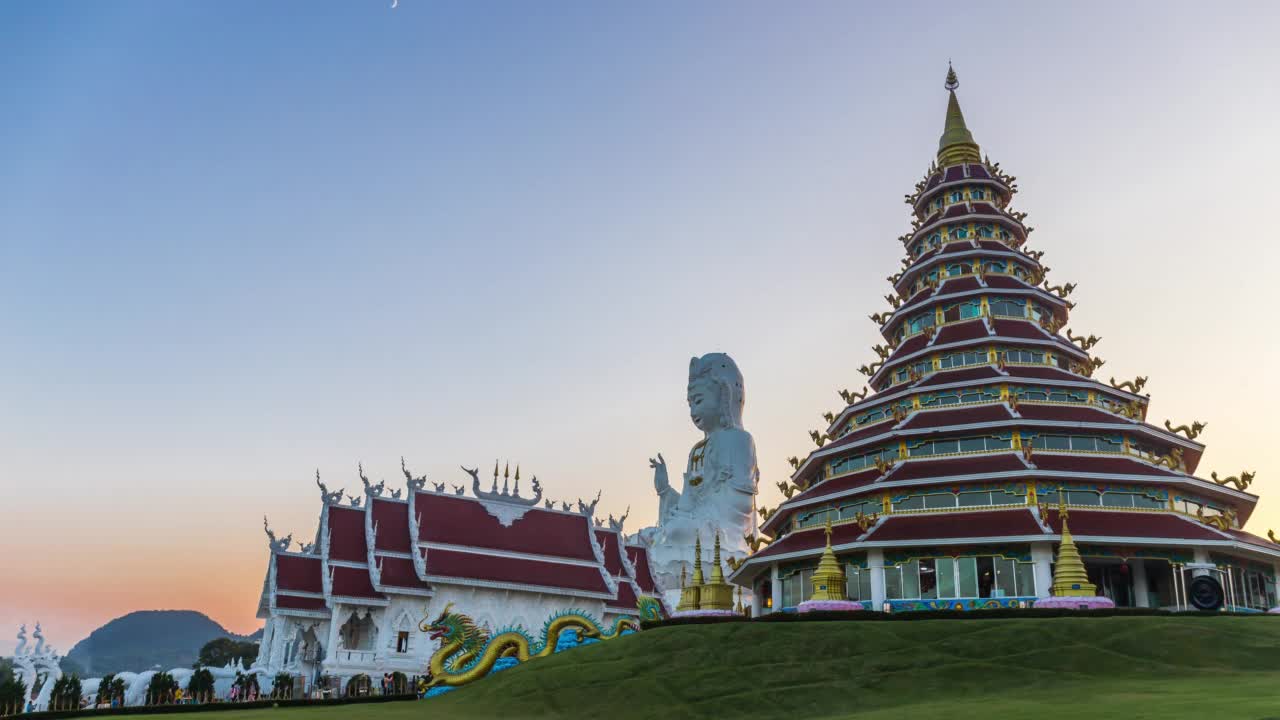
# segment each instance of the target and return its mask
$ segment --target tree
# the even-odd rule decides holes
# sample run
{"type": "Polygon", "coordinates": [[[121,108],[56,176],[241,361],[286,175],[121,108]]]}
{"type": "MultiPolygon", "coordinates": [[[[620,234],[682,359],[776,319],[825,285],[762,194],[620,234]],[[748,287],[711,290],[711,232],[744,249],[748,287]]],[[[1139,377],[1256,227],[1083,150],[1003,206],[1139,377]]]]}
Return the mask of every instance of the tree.
{"type": "Polygon", "coordinates": [[[176,680],[169,673],[159,672],[152,676],[148,685],[147,696],[150,704],[161,704],[173,701],[174,694],[178,687],[176,680]]]}
{"type": "Polygon", "coordinates": [[[189,696],[201,701],[206,700],[212,696],[214,692],[214,678],[211,672],[205,668],[198,668],[192,675],[188,683],[187,690],[189,696]]]}
{"type": "Polygon", "coordinates": [[[271,693],[272,698],[291,698],[293,687],[293,678],[289,673],[281,672],[274,675],[271,693]]]}
{"type": "Polygon", "coordinates": [[[238,659],[246,670],[257,659],[259,648],[257,642],[247,641],[241,641],[228,637],[223,637],[208,642],[201,648],[198,658],[198,664],[207,667],[224,667],[228,664],[238,659]]]}
{"type": "Polygon", "coordinates": [[[76,674],[62,676],[55,681],[51,692],[50,701],[50,709],[79,709],[82,695],[82,682],[76,674]]]}
{"type": "Polygon", "coordinates": [[[124,700],[125,684],[123,679],[116,678],[114,674],[107,674],[100,682],[95,700],[95,705],[110,705],[114,700],[122,707],[124,700]]]}
{"type": "Polygon", "coordinates": [[[241,700],[246,700],[254,698],[261,693],[257,675],[255,674],[245,674],[237,672],[233,685],[238,690],[238,694],[241,700]]]}
{"type": "Polygon", "coordinates": [[[350,679],[347,684],[346,690],[346,694],[350,696],[355,695],[368,695],[371,685],[371,681],[368,675],[364,674],[358,674],[350,679]]]}
{"type": "Polygon", "coordinates": [[[15,708],[20,709],[25,699],[25,688],[17,679],[12,669],[12,662],[0,658],[0,714],[7,714],[12,712],[15,708]]]}

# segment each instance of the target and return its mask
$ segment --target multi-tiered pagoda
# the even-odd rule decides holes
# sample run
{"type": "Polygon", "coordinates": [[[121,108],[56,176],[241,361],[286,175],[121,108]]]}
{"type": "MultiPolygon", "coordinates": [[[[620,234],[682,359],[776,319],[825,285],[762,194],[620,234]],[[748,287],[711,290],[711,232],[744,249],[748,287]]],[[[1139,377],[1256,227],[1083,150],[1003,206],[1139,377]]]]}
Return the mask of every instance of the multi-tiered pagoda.
{"type": "Polygon", "coordinates": [[[763,538],[750,538],[760,548],[737,568],[731,580],[754,591],[756,614],[795,608],[812,594],[811,577],[826,546],[825,526],[832,522],[831,545],[845,567],[848,597],[876,610],[1028,606],[1052,593],[1054,552],[1061,539],[1060,508],[1069,510],[1071,533],[1096,591],[1123,607],[1213,607],[1216,582],[1220,603],[1232,609],[1264,610],[1275,605],[1280,545],[1240,530],[1259,498],[1247,492],[1252,474],[1206,479],[1195,476],[1205,446],[1195,441],[1204,424],[1149,423],[1143,377],[1123,382],[1098,379],[1101,360],[1089,353],[1099,338],[1067,328],[1073,284],[1052,284],[1038,251],[1028,250],[1025,214],[1011,209],[1016,180],[984,158],[961,113],[954,70],[947,75],[948,105],[936,161],[909,197],[913,230],[901,238],[907,252],[887,298],[893,308],[872,316],[884,338],[877,362],[861,367],[869,388],[857,393],[841,391],[845,409],[826,415],[829,427],[809,433],[818,446],[779,487],[787,498],[775,511],[761,510],[763,538]]]}

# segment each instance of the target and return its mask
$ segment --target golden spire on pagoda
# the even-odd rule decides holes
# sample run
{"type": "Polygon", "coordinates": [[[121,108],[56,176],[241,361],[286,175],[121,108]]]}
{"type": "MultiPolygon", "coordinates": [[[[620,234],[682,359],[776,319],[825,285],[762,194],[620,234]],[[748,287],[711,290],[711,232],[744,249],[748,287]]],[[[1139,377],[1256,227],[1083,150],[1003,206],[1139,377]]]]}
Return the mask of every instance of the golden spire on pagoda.
{"type": "Polygon", "coordinates": [[[1087,572],[1068,528],[1068,514],[1063,498],[1064,492],[1059,488],[1059,517],[1062,523],[1061,538],[1058,556],[1054,571],[1052,590],[1053,596],[1093,597],[1097,595],[1096,586],[1088,581],[1087,572]]]}
{"type": "Polygon", "coordinates": [[[710,584],[721,584],[725,583],[725,579],[721,565],[721,547],[719,533],[717,532],[714,540],[713,565],[710,584]]]}
{"type": "Polygon", "coordinates": [[[945,87],[949,93],[948,105],[943,133],[940,137],[938,155],[938,165],[943,168],[964,162],[981,163],[980,149],[966,125],[955,91],[958,86],[958,79],[953,67],[949,64],[945,87]]]}
{"type": "Polygon", "coordinates": [[[675,610],[679,611],[696,610],[698,606],[700,588],[693,586],[687,585],[687,568],[682,562],[681,566],[680,585],[680,599],[675,610]]]}
{"type": "Polygon", "coordinates": [[[831,543],[832,529],[829,517],[825,526],[826,546],[820,561],[811,578],[813,590],[810,600],[817,601],[843,601],[847,599],[846,590],[846,576],[834,553],[831,543]]]}
{"type": "Polygon", "coordinates": [[[694,568],[691,583],[694,586],[702,586],[705,582],[701,558],[701,553],[700,534],[695,534],[695,549],[694,568]]]}

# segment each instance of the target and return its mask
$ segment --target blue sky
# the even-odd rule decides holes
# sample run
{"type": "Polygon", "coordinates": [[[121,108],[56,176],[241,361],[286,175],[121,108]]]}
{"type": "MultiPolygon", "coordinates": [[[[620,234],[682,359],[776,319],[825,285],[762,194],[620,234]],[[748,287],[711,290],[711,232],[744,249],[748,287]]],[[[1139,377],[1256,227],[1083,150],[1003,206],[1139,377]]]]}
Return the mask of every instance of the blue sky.
{"type": "Polygon", "coordinates": [[[1078,281],[1073,329],[1103,335],[1104,376],[1151,375],[1152,419],[1209,420],[1204,471],[1259,470],[1259,533],[1280,511],[1265,499],[1280,462],[1267,433],[1278,349],[1270,331],[1273,183],[1279,161],[1276,5],[1109,4],[599,3],[259,2],[9,2],[0,11],[0,399],[0,474],[11,509],[0,529],[0,573],[25,589],[0,601],[0,628],[43,613],[52,638],[65,646],[103,620],[136,607],[198,607],[238,630],[249,629],[265,556],[259,516],[304,536],[318,513],[311,473],[353,488],[355,464],[397,483],[399,456],[434,479],[460,481],[458,466],[520,461],[558,500],[604,492],[605,513],[632,507],[633,530],[654,517],[648,456],[682,457],[696,437],[683,402],[689,356],[729,351],[747,375],[747,423],[761,451],[763,505],[776,503],[774,486],[842,387],[859,388],[876,334],[866,315],[881,310],[909,223],[903,199],[931,161],[942,124],[946,62],[954,59],[968,123],[985,151],[1020,178],[1020,200],[1056,282],[1078,281]],[[175,563],[175,547],[203,560],[175,563]]]}

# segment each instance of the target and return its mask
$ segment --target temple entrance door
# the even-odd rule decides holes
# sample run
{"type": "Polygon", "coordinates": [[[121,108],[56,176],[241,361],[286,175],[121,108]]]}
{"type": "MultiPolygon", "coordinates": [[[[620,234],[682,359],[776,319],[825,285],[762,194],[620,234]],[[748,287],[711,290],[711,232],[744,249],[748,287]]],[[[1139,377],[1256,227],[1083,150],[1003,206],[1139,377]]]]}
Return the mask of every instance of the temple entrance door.
{"type": "Polygon", "coordinates": [[[1131,607],[1135,605],[1133,592],[1131,568],[1124,564],[1117,563],[1103,565],[1098,568],[1101,582],[1099,584],[1099,593],[1113,600],[1118,607],[1131,607]]]}

